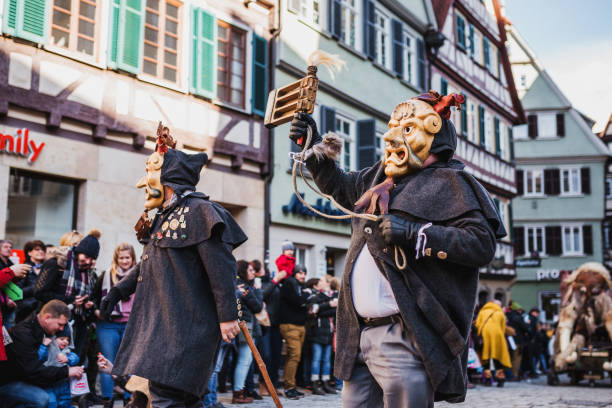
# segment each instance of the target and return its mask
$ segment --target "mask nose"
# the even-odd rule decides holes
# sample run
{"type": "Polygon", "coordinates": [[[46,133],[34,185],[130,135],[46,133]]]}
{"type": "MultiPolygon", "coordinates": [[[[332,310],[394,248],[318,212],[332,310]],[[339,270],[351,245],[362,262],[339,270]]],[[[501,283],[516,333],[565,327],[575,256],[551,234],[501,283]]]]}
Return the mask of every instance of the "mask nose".
{"type": "Polygon", "coordinates": [[[402,135],[402,130],[403,130],[401,126],[397,126],[393,128],[392,128],[386,132],[383,136],[383,140],[386,142],[389,142],[396,139],[402,135]]]}
{"type": "Polygon", "coordinates": [[[138,188],[142,188],[146,187],[146,176],[143,176],[137,183],[136,187],[138,188]]]}

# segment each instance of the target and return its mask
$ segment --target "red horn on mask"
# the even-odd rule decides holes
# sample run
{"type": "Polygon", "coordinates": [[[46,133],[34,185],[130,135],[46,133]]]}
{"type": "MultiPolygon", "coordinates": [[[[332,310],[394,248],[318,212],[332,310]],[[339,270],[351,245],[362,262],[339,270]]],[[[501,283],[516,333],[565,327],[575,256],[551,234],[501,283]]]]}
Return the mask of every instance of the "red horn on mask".
{"type": "Polygon", "coordinates": [[[159,154],[164,154],[168,151],[168,147],[172,148],[176,148],[176,142],[170,134],[170,131],[168,127],[163,126],[161,120],[158,125],[157,134],[157,138],[156,142],[157,146],[157,150],[159,154]]]}
{"type": "Polygon", "coordinates": [[[461,110],[461,104],[465,103],[465,97],[460,94],[452,93],[448,95],[440,95],[437,91],[430,90],[428,93],[422,94],[416,97],[416,99],[429,103],[440,116],[445,119],[450,119],[451,107],[454,106],[461,110]]]}

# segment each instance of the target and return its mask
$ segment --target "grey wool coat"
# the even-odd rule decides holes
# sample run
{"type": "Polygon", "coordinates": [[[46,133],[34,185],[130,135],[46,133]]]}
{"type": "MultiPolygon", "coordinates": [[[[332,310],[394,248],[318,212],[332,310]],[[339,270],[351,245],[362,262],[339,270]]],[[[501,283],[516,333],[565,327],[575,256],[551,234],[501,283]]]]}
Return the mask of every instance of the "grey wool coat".
{"type": "Polygon", "coordinates": [[[235,291],[236,283],[236,262],[231,251],[246,240],[246,236],[228,212],[201,193],[193,193],[178,202],[172,207],[157,215],[150,230],[150,237],[145,244],[140,264],[130,274],[120,281],[117,287],[124,298],[135,292],[133,307],[113,369],[113,374],[122,375],[134,374],[197,396],[202,396],[213,368],[221,340],[219,322],[236,320],[238,315],[235,291]]]}
{"type": "MultiPolygon", "coordinates": [[[[475,179],[463,171],[463,164],[454,160],[449,163],[437,163],[399,180],[390,195],[389,212],[422,223],[432,222],[433,226],[425,230],[427,241],[426,255],[416,260],[413,241],[403,246],[408,262],[406,270],[400,271],[394,262],[394,248],[385,244],[376,222],[359,219],[352,220],[352,235],[340,291],[337,315],[337,350],[335,364],[335,376],[349,381],[359,351],[360,325],[353,303],[351,285],[351,277],[355,262],[363,246],[367,245],[380,271],[390,283],[406,330],[418,345],[426,372],[435,392],[435,399],[459,402],[465,398],[467,376],[466,367],[468,337],[475,303],[478,279],[478,267],[488,264],[495,254],[495,239],[505,235],[495,207],[487,192],[475,179]]],[[[384,180],[382,163],[358,172],[347,173],[338,168],[333,160],[312,158],[307,161],[307,166],[319,188],[325,193],[330,194],[342,205],[351,209],[365,191],[384,180]]]]}

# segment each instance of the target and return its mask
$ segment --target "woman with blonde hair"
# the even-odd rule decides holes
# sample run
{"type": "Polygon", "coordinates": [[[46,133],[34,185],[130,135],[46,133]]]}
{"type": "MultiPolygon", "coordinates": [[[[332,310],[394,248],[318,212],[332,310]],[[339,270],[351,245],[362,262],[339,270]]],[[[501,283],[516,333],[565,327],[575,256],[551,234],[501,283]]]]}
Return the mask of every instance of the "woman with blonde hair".
{"type": "MultiPolygon", "coordinates": [[[[105,320],[103,316],[96,310],[96,314],[99,320],[96,325],[96,329],[100,352],[113,364],[125,331],[131,310],[134,295],[131,295],[128,299],[119,301],[112,313],[109,320],[105,320]]],[[[115,286],[136,267],[136,255],[133,246],[127,243],[121,243],[115,249],[113,255],[113,260],[110,269],[102,273],[94,289],[93,295],[95,304],[99,306],[102,298],[115,286]]],[[[101,374],[101,383],[103,402],[104,406],[112,407],[113,403],[113,392],[114,384],[111,376],[107,374],[101,374]]]]}

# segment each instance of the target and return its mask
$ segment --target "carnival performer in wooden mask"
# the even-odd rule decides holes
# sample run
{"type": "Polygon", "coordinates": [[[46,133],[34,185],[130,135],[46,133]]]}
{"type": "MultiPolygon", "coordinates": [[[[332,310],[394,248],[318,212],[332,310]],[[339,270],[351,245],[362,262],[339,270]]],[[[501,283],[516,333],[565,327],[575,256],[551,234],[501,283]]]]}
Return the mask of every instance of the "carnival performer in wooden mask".
{"type": "Polygon", "coordinates": [[[229,213],[203,193],[195,192],[202,168],[209,160],[205,153],[189,155],[174,149],[175,143],[167,128],[162,128],[160,123],[156,150],[146,161],[146,175],[138,182],[138,186],[145,189],[145,211],[136,227],[139,239],[144,245],[143,254],[139,265],[113,288],[102,302],[101,311],[106,318],[110,317],[117,302],[135,293],[132,311],[113,369],[115,375],[135,375],[148,379],[152,406],[195,406],[202,399],[222,339],[228,342],[239,333],[235,291],[236,261],[231,252],[248,238],[229,213]],[[149,221],[147,210],[158,209],[153,221],[149,221]]]}
{"type": "Polygon", "coordinates": [[[323,141],[319,135],[314,120],[304,113],[295,113],[290,132],[291,140],[303,142],[311,129],[311,155],[306,154],[306,164],[318,187],[345,208],[376,215],[376,221],[353,217],[351,243],[347,254],[337,313],[337,345],[335,375],[344,380],[343,407],[395,407],[414,408],[433,407],[434,400],[462,401],[465,396],[467,347],[478,282],[478,268],[488,264],[495,254],[496,239],[506,235],[496,209],[488,193],[474,178],[465,172],[463,163],[452,159],[458,141],[453,125],[449,120],[450,108],[463,102],[463,96],[452,94],[443,97],[432,91],[397,105],[389,120],[389,130],[384,134],[385,156],[378,164],[357,172],[343,172],[334,161],[338,143],[337,136],[328,134],[323,141]],[[405,253],[405,265],[399,266],[396,254],[399,248],[405,253]]]}

